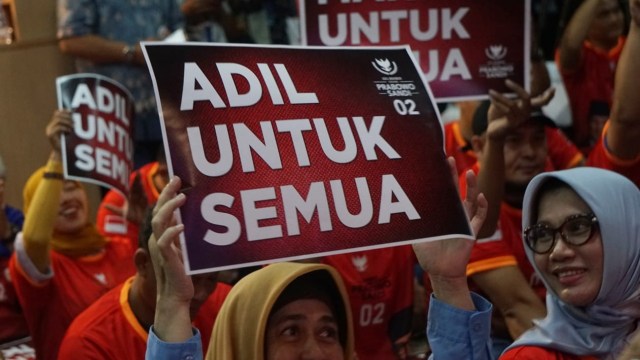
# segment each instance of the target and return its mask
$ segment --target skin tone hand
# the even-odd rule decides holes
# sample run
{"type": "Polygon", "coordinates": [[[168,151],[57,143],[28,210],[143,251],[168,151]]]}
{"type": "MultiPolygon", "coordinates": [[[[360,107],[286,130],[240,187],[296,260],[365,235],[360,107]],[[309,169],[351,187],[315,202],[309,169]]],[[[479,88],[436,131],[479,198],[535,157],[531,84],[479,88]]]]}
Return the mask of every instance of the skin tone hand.
{"type": "MultiPolygon", "coordinates": [[[[467,310],[473,310],[474,307],[467,284],[466,267],[475,241],[467,239],[448,239],[414,244],[413,249],[423,270],[429,274],[434,294],[438,299],[453,306],[467,310]]],[[[471,226],[474,234],[478,232],[485,219],[488,205],[483,195],[478,192],[475,176],[472,171],[468,171],[466,175],[467,185],[467,194],[463,204],[467,215],[470,219],[471,226]]],[[[457,173],[454,159],[449,157],[450,172],[455,184],[457,184],[457,173]]]]}
{"type": "Polygon", "coordinates": [[[46,128],[45,132],[51,146],[52,151],[50,157],[51,160],[60,162],[62,158],[61,153],[61,135],[73,133],[73,122],[71,112],[67,110],[56,110],[46,128]]]}
{"type": "Polygon", "coordinates": [[[487,136],[492,140],[504,140],[507,134],[509,129],[513,129],[529,118],[533,108],[539,108],[549,103],[555,94],[555,88],[550,88],[532,99],[530,95],[525,89],[516,83],[510,80],[506,80],[505,85],[517,95],[517,99],[511,99],[497,91],[491,90],[489,92],[491,103],[488,113],[488,121],[487,136]]]}
{"type": "Polygon", "coordinates": [[[182,224],[177,224],[173,213],[185,203],[186,198],[184,194],[177,194],[181,184],[179,177],[174,177],[162,191],[153,212],[152,227],[153,233],[149,241],[149,250],[155,273],[157,285],[157,302],[154,325],[154,331],[159,338],[168,342],[182,342],[193,336],[189,309],[191,300],[194,296],[194,287],[191,279],[185,271],[179,237],[184,228],[182,224]]]}

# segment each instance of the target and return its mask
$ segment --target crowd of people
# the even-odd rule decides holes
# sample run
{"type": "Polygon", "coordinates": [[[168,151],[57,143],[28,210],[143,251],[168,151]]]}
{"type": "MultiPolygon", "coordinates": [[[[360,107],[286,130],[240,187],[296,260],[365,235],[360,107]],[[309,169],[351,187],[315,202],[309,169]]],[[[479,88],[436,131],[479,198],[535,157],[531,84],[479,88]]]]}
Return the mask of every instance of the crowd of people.
{"type": "Polygon", "coordinates": [[[459,187],[460,198],[477,240],[451,239],[322,257],[303,263],[284,262],[251,269],[188,276],[184,267],[179,238],[185,227],[174,219],[174,212],[187,201],[179,177],[169,177],[151,82],[139,44],[141,40],[172,38],[182,41],[292,43],[296,35],[286,32],[286,21],[297,14],[294,0],[195,0],[104,1],[58,0],[59,42],[61,51],[77,58],[78,71],[98,73],[117,80],[130,90],[135,100],[135,170],[131,175],[131,192],[127,199],[112,190],[104,194],[95,219],[90,219],[90,206],[83,184],[63,177],[60,135],[73,132],[72,113],[56,109],[44,132],[50,145],[49,159],[24,183],[22,211],[4,202],[5,182],[11,178],[0,157],[0,345],[28,337],[38,359],[390,359],[418,359],[430,354],[435,359],[625,359],[640,357],[640,138],[640,0],[584,0],[572,3],[554,58],[568,95],[573,120],[571,128],[561,128],[542,111],[554,96],[544,62],[533,50],[529,91],[521,84],[505,81],[512,95],[489,90],[488,100],[457,103],[461,118],[444,126],[445,155],[449,157],[450,176],[459,187]],[[415,350],[413,344],[428,341],[428,350],[415,350]]]}

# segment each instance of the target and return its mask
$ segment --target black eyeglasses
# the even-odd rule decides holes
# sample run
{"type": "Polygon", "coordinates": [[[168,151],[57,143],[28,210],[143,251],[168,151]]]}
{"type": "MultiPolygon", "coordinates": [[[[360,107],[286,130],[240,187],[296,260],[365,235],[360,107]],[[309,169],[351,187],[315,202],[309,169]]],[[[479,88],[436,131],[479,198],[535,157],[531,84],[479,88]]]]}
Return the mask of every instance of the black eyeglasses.
{"type": "Polygon", "coordinates": [[[559,233],[565,243],[572,245],[579,246],[585,244],[591,237],[595,228],[597,227],[598,222],[594,213],[587,214],[578,214],[570,216],[558,227],[554,228],[548,225],[539,223],[531,226],[524,230],[524,236],[527,246],[533,251],[538,254],[544,254],[548,253],[554,248],[557,241],[556,234],[559,233]]]}

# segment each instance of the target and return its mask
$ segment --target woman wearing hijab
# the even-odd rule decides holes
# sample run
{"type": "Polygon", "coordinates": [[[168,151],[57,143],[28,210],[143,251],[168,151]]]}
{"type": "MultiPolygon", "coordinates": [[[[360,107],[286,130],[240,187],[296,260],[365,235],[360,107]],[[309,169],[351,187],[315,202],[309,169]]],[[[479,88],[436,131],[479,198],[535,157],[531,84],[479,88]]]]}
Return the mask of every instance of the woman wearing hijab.
{"type": "MultiPolygon", "coordinates": [[[[322,359],[354,359],[354,337],[349,303],[343,283],[338,273],[331,267],[321,264],[277,263],[267,266],[247,276],[235,285],[219,312],[212,335],[207,359],[226,360],[281,360],[307,358],[322,359]]],[[[173,214],[186,200],[185,194],[178,194],[181,181],[175,176],[163,190],[154,209],[153,234],[149,241],[149,248],[157,280],[157,304],[154,324],[149,333],[146,359],[202,359],[202,349],[199,331],[192,329],[188,306],[194,294],[193,285],[185,271],[180,252],[179,234],[183,231],[183,224],[175,224],[173,214]]],[[[432,344],[437,360],[462,359],[489,359],[489,345],[490,304],[478,296],[472,297],[469,292],[465,273],[466,263],[474,243],[465,238],[430,242],[416,244],[414,248],[424,269],[433,275],[433,291],[439,300],[431,299],[432,309],[437,302],[438,323],[430,325],[429,333],[435,336],[432,344]],[[468,334],[469,324],[473,324],[474,336],[468,334]],[[450,331],[452,324],[459,326],[453,335],[450,331]]],[[[487,201],[477,193],[477,187],[473,173],[469,171],[467,196],[464,205],[471,219],[472,228],[476,231],[481,227],[486,215],[487,201]]],[[[457,178],[455,164],[451,163],[451,176],[457,178]]]]}
{"type": "Polygon", "coordinates": [[[548,289],[546,305],[549,314],[518,339],[506,350],[500,359],[614,359],[619,355],[636,330],[640,316],[640,262],[638,256],[640,249],[640,190],[626,178],[610,171],[593,168],[579,168],[570,170],[541,174],[532,180],[526,191],[523,210],[523,221],[525,249],[529,260],[548,289]]]}
{"type": "Polygon", "coordinates": [[[10,262],[9,268],[32,338],[38,359],[56,359],[60,343],[68,326],[74,318],[100,296],[134,274],[131,244],[105,239],[88,220],[88,201],[84,189],[80,183],[63,179],[60,148],[60,135],[72,132],[72,121],[68,112],[55,112],[46,132],[53,147],[47,164],[35,172],[28,180],[24,188],[24,211],[26,215],[23,230],[16,238],[15,252],[10,262]]]}
{"type": "Polygon", "coordinates": [[[338,272],[331,267],[320,264],[306,264],[285,262],[270,265],[250,274],[236,284],[225,301],[215,324],[206,359],[211,360],[257,359],[298,359],[304,354],[314,358],[337,359],[354,359],[353,333],[350,310],[347,303],[346,290],[338,272]]]}

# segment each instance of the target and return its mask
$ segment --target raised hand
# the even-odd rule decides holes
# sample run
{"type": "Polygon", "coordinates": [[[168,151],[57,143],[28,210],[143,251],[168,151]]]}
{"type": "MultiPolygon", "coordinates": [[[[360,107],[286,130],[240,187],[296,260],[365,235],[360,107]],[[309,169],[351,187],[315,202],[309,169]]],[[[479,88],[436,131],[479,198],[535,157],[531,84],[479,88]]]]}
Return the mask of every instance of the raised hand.
{"type": "Polygon", "coordinates": [[[526,90],[511,80],[506,80],[505,85],[517,95],[517,98],[511,99],[505,95],[493,90],[489,91],[491,103],[488,113],[488,120],[487,135],[494,140],[503,140],[509,130],[515,128],[522,123],[529,119],[533,108],[539,108],[549,103],[555,94],[555,89],[551,87],[536,97],[532,98],[526,90]]]}
{"type": "Polygon", "coordinates": [[[149,240],[149,249],[155,273],[157,285],[157,302],[154,326],[155,334],[164,341],[173,342],[183,341],[192,336],[190,315],[189,310],[191,300],[194,295],[194,287],[190,277],[185,271],[179,237],[184,225],[176,223],[174,213],[186,200],[185,194],[178,194],[181,182],[178,177],[174,177],[162,191],[154,208],[152,223],[153,234],[149,240]]]}
{"type": "Polygon", "coordinates": [[[65,134],[69,134],[73,133],[73,122],[71,112],[67,110],[55,110],[51,119],[46,128],[45,132],[53,151],[57,153],[61,153],[61,135],[65,134]]]}

